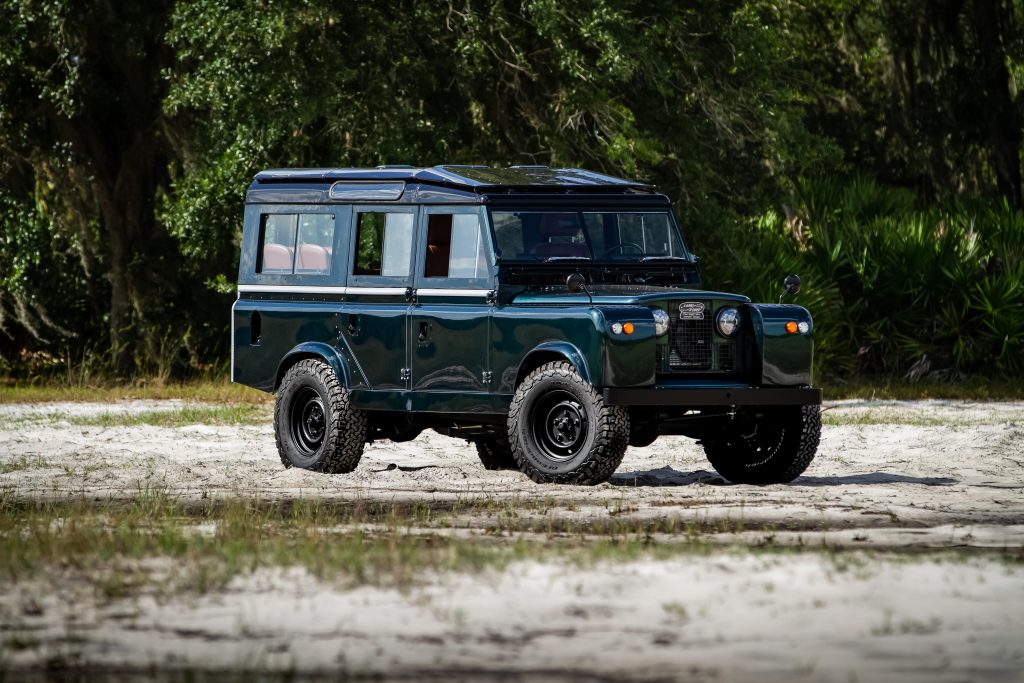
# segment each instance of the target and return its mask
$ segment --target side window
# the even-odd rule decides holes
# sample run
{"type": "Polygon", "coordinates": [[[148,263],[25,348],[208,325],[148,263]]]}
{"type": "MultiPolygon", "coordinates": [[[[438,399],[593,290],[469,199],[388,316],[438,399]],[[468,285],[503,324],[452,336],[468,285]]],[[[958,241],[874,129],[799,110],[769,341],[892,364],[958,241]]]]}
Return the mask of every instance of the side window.
{"type": "Polygon", "coordinates": [[[273,274],[329,275],[331,270],[334,235],[334,216],[330,214],[266,214],[262,216],[260,232],[260,249],[257,260],[256,273],[273,274]]]}
{"type": "Polygon", "coordinates": [[[443,277],[467,279],[485,277],[488,273],[484,247],[482,242],[479,216],[475,214],[431,214],[429,218],[426,251],[424,262],[424,278],[438,278],[443,277]]]}
{"type": "Polygon", "coordinates": [[[389,277],[407,277],[410,273],[414,216],[410,213],[397,213],[367,212],[357,214],[357,230],[353,274],[389,277]]]}
{"type": "Polygon", "coordinates": [[[298,229],[295,268],[295,273],[300,274],[329,275],[331,271],[335,224],[333,215],[323,214],[299,214],[298,219],[298,229]]]}
{"type": "Polygon", "coordinates": [[[293,270],[296,233],[296,224],[297,216],[293,214],[262,215],[260,240],[261,248],[256,269],[258,273],[275,274],[291,274],[293,270]]]}

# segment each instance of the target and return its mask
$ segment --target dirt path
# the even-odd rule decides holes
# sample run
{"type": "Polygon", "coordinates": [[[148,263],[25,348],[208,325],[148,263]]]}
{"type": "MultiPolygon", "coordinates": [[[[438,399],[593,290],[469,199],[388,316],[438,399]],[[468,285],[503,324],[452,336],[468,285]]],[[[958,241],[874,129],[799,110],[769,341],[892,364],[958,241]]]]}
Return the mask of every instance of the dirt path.
{"type": "Polygon", "coordinates": [[[66,420],[109,413],[117,415],[180,409],[182,405],[166,401],[109,405],[87,404],[0,405],[0,488],[10,488],[20,497],[129,497],[146,488],[162,487],[190,500],[243,493],[270,498],[312,497],[371,500],[412,500],[430,502],[488,498],[527,501],[545,500],[570,509],[575,516],[615,513],[632,517],[675,515],[688,520],[741,522],[745,527],[806,532],[869,528],[922,530],[913,537],[924,544],[932,542],[926,530],[933,529],[943,544],[963,526],[977,531],[973,540],[965,530],[960,542],[997,543],[1004,537],[1021,542],[1024,514],[1024,403],[892,402],[841,402],[829,405],[819,454],[805,475],[788,485],[760,487],[730,485],[713,472],[697,444],[683,437],[664,437],[648,448],[630,449],[611,482],[595,487],[538,486],[517,472],[488,472],[480,466],[473,446],[429,431],[408,443],[379,442],[368,446],[357,471],[349,475],[328,476],[280,466],[268,414],[266,423],[255,426],[74,426],[66,420]],[[991,527],[998,530],[994,539],[983,530],[991,527]]]}
{"type": "MultiPolygon", "coordinates": [[[[899,680],[903,681],[1024,680],[1024,568],[1000,554],[934,555],[920,549],[1001,549],[1019,557],[1024,541],[1024,404],[938,401],[830,403],[820,453],[805,476],[786,486],[731,486],[711,471],[698,445],[683,438],[663,438],[649,448],[631,449],[612,482],[596,487],[537,486],[517,472],[485,472],[470,445],[428,432],[409,444],[372,444],[352,476],[324,476],[280,467],[269,422],[253,426],[89,426],[70,422],[109,412],[121,415],[182,408],[167,401],[157,403],[0,405],[0,489],[17,498],[130,497],[145,489],[167,488],[186,500],[238,495],[442,503],[493,500],[514,507],[544,501],[546,515],[589,523],[612,519],[631,521],[676,519],[701,526],[707,540],[727,546],[710,554],[662,559],[643,558],[585,567],[525,560],[502,572],[438,574],[411,591],[364,587],[352,589],[316,580],[300,570],[265,570],[233,580],[226,591],[211,595],[101,602],[72,586],[53,593],[28,581],[6,586],[0,599],[0,634],[29,632],[37,647],[0,650],[0,662],[24,673],[65,651],[92,665],[118,667],[270,668],[419,677],[430,673],[452,681],[531,673],[531,679],[744,680],[899,680]],[[766,544],[882,549],[879,553],[761,553],[750,549],[766,544]]],[[[450,533],[484,533],[487,520],[461,519],[450,533]]]]}

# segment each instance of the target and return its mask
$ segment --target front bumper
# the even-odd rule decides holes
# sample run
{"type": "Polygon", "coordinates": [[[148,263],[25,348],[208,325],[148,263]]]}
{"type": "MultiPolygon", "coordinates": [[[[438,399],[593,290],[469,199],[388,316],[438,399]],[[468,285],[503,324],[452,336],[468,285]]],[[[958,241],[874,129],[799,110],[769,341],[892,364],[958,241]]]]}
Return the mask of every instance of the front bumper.
{"type": "Polygon", "coordinates": [[[792,388],[778,387],[756,388],[693,388],[661,387],[654,386],[646,388],[603,388],[603,397],[605,402],[612,405],[639,406],[684,406],[688,407],[758,405],[780,406],[785,405],[820,405],[822,401],[822,390],[818,388],[796,387],[792,388]]]}

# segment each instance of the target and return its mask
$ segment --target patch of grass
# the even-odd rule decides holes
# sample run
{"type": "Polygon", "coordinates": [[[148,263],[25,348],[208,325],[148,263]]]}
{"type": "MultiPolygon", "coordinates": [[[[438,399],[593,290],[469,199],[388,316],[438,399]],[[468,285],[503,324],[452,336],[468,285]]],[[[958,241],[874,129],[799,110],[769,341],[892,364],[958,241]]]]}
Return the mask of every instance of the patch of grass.
{"type": "Polygon", "coordinates": [[[871,635],[878,637],[883,637],[895,635],[931,635],[936,633],[940,630],[942,623],[941,619],[934,617],[930,618],[927,622],[908,617],[902,620],[898,624],[893,622],[893,614],[891,610],[886,610],[882,624],[871,629],[871,635]]]}
{"type": "MultiPolygon", "coordinates": [[[[51,577],[55,582],[70,571],[90,585],[100,599],[112,600],[144,593],[161,595],[184,591],[198,593],[220,590],[233,578],[263,567],[303,567],[317,578],[349,585],[413,586],[434,572],[499,570],[518,560],[557,562],[581,567],[646,558],[663,559],[726,552],[759,553],[769,557],[825,551],[839,572],[859,569],[881,554],[820,548],[755,547],[741,544],[725,548],[703,540],[703,527],[674,520],[633,520],[620,516],[573,520],[559,517],[544,501],[522,501],[514,518],[501,502],[480,498],[443,504],[305,500],[266,501],[254,496],[186,503],[160,490],[143,490],[129,500],[40,501],[16,498],[12,492],[0,493],[0,586],[26,579],[51,577]],[[502,526],[502,532],[488,533],[474,523],[488,516],[502,526]]],[[[1021,557],[1006,557],[1008,563],[1021,562],[1021,557]]]]}
{"type": "Polygon", "coordinates": [[[32,469],[38,469],[42,468],[53,467],[53,465],[41,457],[30,457],[22,455],[5,461],[0,462],[0,474],[5,474],[32,469]]]}
{"type": "Polygon", "coordinates": [[[948,414],[937,416],[923,410],[900,408],[897,404],[875,408],[858,408],[851,410],[843,405],[822,410],[822,424],[836,426],[844,425],[861,426],[892,424],[897,425],[931,427],[950,427],[963,428],[981,426],[1006,425],[1017,422],[1024,422],[1024,412],[998,412],[986,414],[985,416],[948,414]]]}
{"type": "Polygon", "coordinates": [[[861,426],[890,424],[897,425],[931,427],[962,427],[1005,424],[1006,418],[975,418],[967,419],[961,418],[937,417],[914,411],[908,412],[900,412],[896,410],[874,409],[868,409],[851,412],[832,410],[825,410],[822,414],[823,424],[833,426],[861,426]]]}
{"type": "Polygon", "coordinates": [[[687,609],[685,605],[677,601],[662,603],[662,608],[665,613],[672,621],[683,622],[688,621],[689,617],[687,609]]]}
{"type": "Polygon", "coordinates": [[[107,402],[136,399],[179,399],[189,401],[209,403],[230,403],[267,404],[273,401],[272,395],[223,379],[219,381],[203,381],[180,383],[164,383],[152,380],[139,380],[129,383],[99,383],[95,385],[71,386],[55,382],[23,384],[13,383],[0,383],[0,403],[41,403],[62,401],[71,402],[107,402]]]}
{"type": "Polygon", "coordinates": [[[268,424],[272,417],[268,407],[260,404],[245,403],[208,406],[197,405],[184,407],[179,409],[148,411],[134,413],[122,412],[112,412],[83,416],[74,416],[67,419],[69,423],[76,426],[119,427],[145,426],[176,427],[199,424],[220,425],[268,424]]]}
{"type": "Polygon", "coordinates": [[[1024,384],[1018,379],[995,379],[972,378],[957,382],[953,381],[945,382],[928,381],[912,382],[897,380],[884,380],[872,381],[858,380],[846,383],[826,382],[822,384],[824,397],[829,400],[850,399],[881,400],[944,399],[983,400],[1024,400],[1024,384]]]}

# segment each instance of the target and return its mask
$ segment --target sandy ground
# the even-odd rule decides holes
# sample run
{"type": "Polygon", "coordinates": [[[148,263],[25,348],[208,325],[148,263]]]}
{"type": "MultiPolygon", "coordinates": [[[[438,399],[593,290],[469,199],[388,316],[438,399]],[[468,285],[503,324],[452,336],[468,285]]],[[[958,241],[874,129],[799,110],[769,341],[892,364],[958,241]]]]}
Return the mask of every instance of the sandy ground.
{"type": "MultiPolygon", "coordinates": [[[[6,586],[0,599],[0,632],[27,629],[52,648],[72,648],[81,661],[110,666],[260,667],[372,674],[474,679],[486,674],[546,676],[550,678],[666,680],[904,680],[909,681],[1024,680],[1024,568],[983,550],[955,562],[920,549],[1021,549],[1024,545],[1024,404],[941,401],[830,403],[819,455],[806,474],[787,486],[732,486],[712,472],[699,446],[686,439],[666,437],[647,448],[630,449],[612,482],[595,487],[536,486],[520,473],[483,471],[471,446],[430,432],[405,444],[375,443],[353,475],[327,476],[280,467],[270,426],[102,427],[71,426],[66,416],[173,409],[181,404],[164,401],[115,404],[0,405],[0,467],[0,487],[20,497],[129,497],[149,487],[169,488],[185,499],[235,495],[434,502],[488,498],[511,501],[551,501],[550,514],[586,519],[671,517],[707,524],[726,521],[743,531],[711,535],[724,546],[712,555],[623,562],[588,569],[524,561],[501,573],[438,575],[410,592],[322,584],[296,570],[262,572],[236,580],[221,594],[100,605],[74,588],[41,597],[46,608],[27,616],[18,606],[43,589],[28,583],[6,586]],[[884,549],[844,568],[828,553],[768,554],[735,550],[735,546],[766,543],[884,549]]],[[[32,668],[43,655],[37,649],[7,654],[9,666],[32,668]]],[[[473,520],[465,520],[461,533],[473,533],[473,520]]]]}

